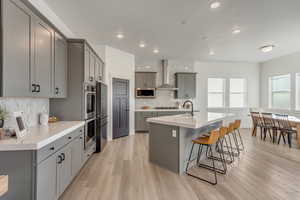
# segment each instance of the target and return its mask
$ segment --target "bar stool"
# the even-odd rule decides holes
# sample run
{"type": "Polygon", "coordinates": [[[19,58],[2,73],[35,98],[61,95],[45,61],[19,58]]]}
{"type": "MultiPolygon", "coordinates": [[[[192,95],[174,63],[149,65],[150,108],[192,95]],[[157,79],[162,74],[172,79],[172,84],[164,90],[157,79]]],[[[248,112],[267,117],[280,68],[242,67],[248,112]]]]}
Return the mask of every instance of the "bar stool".
{"type": "Polygon", "coordinates": [[[222,163],[223,167],[225,170],[219,169],[220,173],[225,174],[226,174],[227,170],[227,163],[225,162],[231,163],[233,162],[231,158],[230,158],[231,160],[229,161],[225,159],[224,150],[224,140],[227,145],[226,137],[225,139],[225,137],[228,131],[228,128],[226,127],[221,127],[219,130],[219,138],[216,144],[216,148],[215,148],[217,152],[221,153],[222,158],[217,157],[212,155],[212,154],[207,155],[208,160],[209,159],[213,159],[222,163]]]}
{"type": "Polygon", "coordinates": [[[235,120],[234,125],[234,130],[235,134],[239,136],[238,138],[236,137],[237,140],[239,137],[240,142],[239,140],[239,142],[237,141],[237,145],[240,151],[244,151],[245,147],[244,149],[244,145],[242,137],[239,130],[241,125],[241,120],[235,120]],[[241,149],[240,147],[241,145],[241,149]]]}
{"type": "MultiPolygon", "coordinates": [[[[192,140],[192,146],[191,150],[187,164],[186,169],[186,174],[190,176],[198,179],[204,181],[213,185],[216,185],[217,183],[217,172],[221,172],[216,168],[215,163],[215,159],[212,159],[212,166],[200,163],[200,160],[202,152],[203,146],[205,146],[207,147],[207,151],[209,150],[213,157],[212,146],[213,144],[214,146],[217,142],[220,134],[218,130],[217,130],[210,132],[210,136],[197,138],[197,139],[192,140]],[[197,166],[200,167],[208,169],[214,172],[214,182],[210,181],[195,175],[189,172],[189,166],[190,162],[194,161],[196,159],[191,160],[192,155],[195,143],[196,144],[200,145],[199,146],[197,157],[197,166]]],[[[221,153],[219,153],[220,159],[222,159],[221,153]]],[[[226,170],[224,169],[223,169],[224,171],[226,170]]]]}
{"type": "Polygon", "coordinates": [[[230,154],[231,154],[231,155],[233,159],[234,162],[234,157],[238,157],[240,155],[240,151],[238,147],[236,134],[235,133],[235,125],[234,123],[230,123],[228,129],[228,133],[227,131],[226,137],[230,138],[229,139],[229,142],[230,146],[227,146],[228,150],[229,151],[224,153],[230,154]],[[233,140],[232,142],[231,137],[231,135],[233,140]],[[235,147],[232,146],[235,145],[235,147]],[[234,151],[235,149],[236,151],[236,152],[234,151]]]}

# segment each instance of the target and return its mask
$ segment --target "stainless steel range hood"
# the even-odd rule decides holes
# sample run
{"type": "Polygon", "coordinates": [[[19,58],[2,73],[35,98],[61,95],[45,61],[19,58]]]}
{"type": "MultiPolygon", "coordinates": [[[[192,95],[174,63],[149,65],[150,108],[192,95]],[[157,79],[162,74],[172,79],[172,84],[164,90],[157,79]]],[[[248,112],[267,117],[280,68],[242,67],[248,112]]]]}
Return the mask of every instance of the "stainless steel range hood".
{"type": "Polygon", "coordinates": [[[162,67],[162,85],[157,88],[157,89],[162,90],[177,90],[179,89],[169,83],[170,79],[169,75],[169,71],[168,60],[163,60],[161,61],[162,67]]]}

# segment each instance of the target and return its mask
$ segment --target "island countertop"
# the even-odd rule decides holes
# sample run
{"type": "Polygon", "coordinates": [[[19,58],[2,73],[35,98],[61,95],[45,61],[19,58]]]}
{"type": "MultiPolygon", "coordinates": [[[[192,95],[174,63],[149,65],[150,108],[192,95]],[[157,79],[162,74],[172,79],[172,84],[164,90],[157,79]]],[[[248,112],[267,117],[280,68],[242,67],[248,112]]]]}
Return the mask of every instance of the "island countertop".
{"type": "Polygon", "coordinates": [[[183,127],[184,128],[197,129],[215,122],[224,120],[229,119],[234,117],[234,114],[230,113],[225,113],[205,112],[196,112],[193,117],[191,114],[185,114],[169,116],[156,117],[147,119],[147,122],[173,126],[183,127]]]}
{"type": "Polygon", "coordinates": [[[42,126],[42,125],[29,128],[28,131],[27,135],[22,138],[18,139],[16,138],[12,138],[0,140],[0,151],[7,151],[30,150],[37,150],[49,144],[62,137],[83,126],[84,126],[85,122],[83,121],[60,121],[62,122],[51,123],[47,126],[42,126]]]}

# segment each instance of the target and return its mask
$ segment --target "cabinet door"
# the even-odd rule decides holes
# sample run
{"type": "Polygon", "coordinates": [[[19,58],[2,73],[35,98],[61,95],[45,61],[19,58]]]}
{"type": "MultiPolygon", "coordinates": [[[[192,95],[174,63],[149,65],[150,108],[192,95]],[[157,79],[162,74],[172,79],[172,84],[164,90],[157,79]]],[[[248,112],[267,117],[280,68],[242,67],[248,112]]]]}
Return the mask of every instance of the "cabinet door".
{"type": "Polygon", "coordinates": [[[60,196],[65,190],[70,183],[72,179],[71,172],[71,164],[72,160],[71,159],[72,149],[70,144],[69,144],[60,151],[59,155],[62,156],[62,163],[58,165],[58,182],[57,186],[58,186],[57,190],[58,192],[58,196],[60,196]]]}
{"type": "Polygon", "coordinates": [[[36,181],[37,200],[53,200],[57,199],[57,155],[55,154],[45,160],[37,166],[37,183],[36,181]]]}
{"type": "Polygon", "coordinates": [[[67,96],[67,73],[68,65],[67,46],[67,42],[62,36],[57,33],[55,33],[55,41],[54,46],[55,44],[54,57],[54,90],[53,88],[54,93],[54,97],[59,98],[66,98],[67,96]]]}
{"type": "Polygon", "coordinates": [[[12,0],[6,0],[1,2],[3,6],[2,10],[3,12],[3,51],[2,82],[2,96],[16,97],[21,96],[32,96],[30,80],[30,69],[32,60],[31,53],[32,40],[31,35],[31,25],[33,16],[29,10],[20,1],[12,0]]]}
{"type": "Polygon", "coordinates": [[[32,76],[34,77],[35,82],[38,86],[38,91],[35,96],[44,97],[51,97],[51,75],[53,64],[53,57],[54,59],[53,52],[53,37],[54,33],[52,28],[50,27],[44,22],[41,19],[37,18],[34,29],[35,36],[34,34],[35,50],[34,48],[35,54],[35,63],[33,72],[32,76]]]}
{"type": "Polygon", "coordinates": [[[156,88],[156,73],[145,73],[145,77],[144,81],[145,79],[146,88],[156,88]]]}
{"type": "Polygon", "coordinates": [[[71,147],[71,161],[72,159],[71,166],[71,173],[73,179],[78,173],[82,166],[82,162],[83,158],[82,159],[83,153],[83,137],[82,135],[78,137],[73,141],[72,140],[71,147]]]}
{"type": "Polygon", "coordinates": [[[84,63],[84,72],[85,82],[88,83],[90,82],[90,70],[89,72],[90,68],[90,51],[88,47],[85,47],[84,63]]]}
{"type": "Polygon", "coordinates": [[[144,74],[142,73],[135,73],[135,88],[144,88],[144,74]]]}
{"type": "Polygon", "coordinates": [[[93,52],[91,50],[90,55],[90,60],[89,71],[90,81],[92,84],[95,80],[95,66],[96,60],[95,60],[96,58],[93,52]]]}

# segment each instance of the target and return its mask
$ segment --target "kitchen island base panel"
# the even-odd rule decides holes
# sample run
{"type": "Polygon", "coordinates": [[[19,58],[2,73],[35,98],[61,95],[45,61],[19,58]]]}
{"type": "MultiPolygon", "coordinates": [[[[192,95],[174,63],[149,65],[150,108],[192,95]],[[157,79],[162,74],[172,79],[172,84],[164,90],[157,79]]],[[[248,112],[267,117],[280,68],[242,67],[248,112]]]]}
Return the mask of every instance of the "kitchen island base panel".
{"type": "MultiPolygon", "coordinates": [[[[191,129],[174,126],[152,123],[149,124],[150,129],[149,136],[149,158],[150,162],[158,165],[171,171],[175,173],[184,174],[187,163],[188,157],[192,144],[192,140],[202,135],[218,128],[222,126],[222,121],[218,121],[205,126],[198,129],[191,129]]],[[[196,150],[192,156],[196,158],[196,150]]]]}

